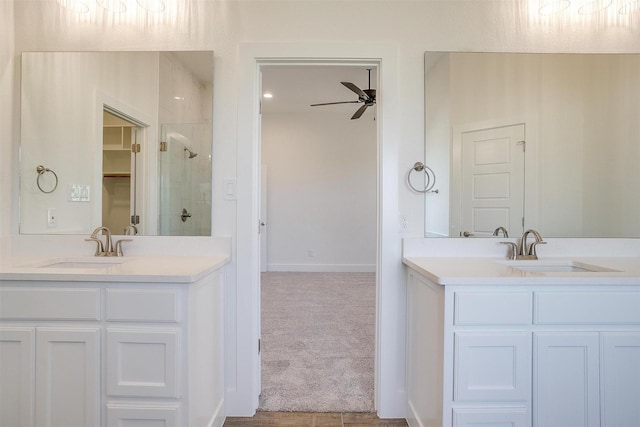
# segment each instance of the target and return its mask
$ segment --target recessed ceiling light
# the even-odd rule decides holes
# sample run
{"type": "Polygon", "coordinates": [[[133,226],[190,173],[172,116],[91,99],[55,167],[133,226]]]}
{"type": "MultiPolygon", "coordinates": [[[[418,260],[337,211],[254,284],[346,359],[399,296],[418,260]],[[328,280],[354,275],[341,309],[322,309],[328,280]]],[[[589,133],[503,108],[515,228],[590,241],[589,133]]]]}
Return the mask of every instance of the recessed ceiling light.
{"type": "Polygon", "coordinates": [[[179,96],[174,96],[173,98],[176,100],[183,100],[186,98],[179,96]]]}
{"type": "Polygon", "coordinates": [[[263,96],[265,98],[273,98],[273,94],[269,93],[264,93],[263,96]]]}

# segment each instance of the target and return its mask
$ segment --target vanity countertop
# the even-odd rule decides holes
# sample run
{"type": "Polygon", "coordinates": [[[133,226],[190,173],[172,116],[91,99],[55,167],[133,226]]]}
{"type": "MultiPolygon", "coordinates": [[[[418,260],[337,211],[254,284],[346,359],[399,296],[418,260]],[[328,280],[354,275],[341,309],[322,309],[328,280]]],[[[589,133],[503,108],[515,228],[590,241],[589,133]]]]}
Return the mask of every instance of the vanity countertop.
{"type": "Polygon", "coordinates": [[[3,260],[0,266],[0,280],[23,281],[108,282],[143,282],[166,283],[192,283],[229,263],[229,256],[146,256],[102,257],[80,256],[49,256],[21,256],[3,260]]]}
{"type": "Polygon", "coordinates": [[[640,257],[562,257],[546,258],[535,261],[508,261],[503,258],[489,257],[428,257],[411,256],[403,258],[403,263],[438,284],[445,285],[640,285],[640,257]],[[564,265],[568,264],[592,266],[596,266],[606,271],[580,271],[576,272],[546,271],[524,271],[518,268],[527,263],[542,265],[564,265]]]}

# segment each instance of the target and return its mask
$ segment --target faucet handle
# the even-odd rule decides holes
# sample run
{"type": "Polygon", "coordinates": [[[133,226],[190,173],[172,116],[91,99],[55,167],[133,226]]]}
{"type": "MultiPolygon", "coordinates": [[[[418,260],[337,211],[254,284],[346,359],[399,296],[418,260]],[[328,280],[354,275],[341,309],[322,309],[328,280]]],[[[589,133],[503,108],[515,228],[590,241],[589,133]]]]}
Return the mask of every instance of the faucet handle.
{"type": "Polygon", "coordinates": [[[529,255],[531,255],[535,257],[535,259],[537,259],[537,255],[536,246],[539,244],[547,244],[547,242],[542,240],[538,241],[532,242],[529,248],[529,255]]]}
{"type": "Polygon", "coordinates": [[[115,244],[115,248],[114,253],[115,251],[115,256],[124,256],[122,249],[122,243],[125,242],[130,242],[134,240],[132,239],[119,239],[115,244]]]}
{"type": "Polygon", "coordinates": [[[509,251],[507,257],[507,259],[516,259],[517,249],[517,248],[516,244],[512,242],[503,241],[498,243],[505,245],[509,245],[509,251]]]}
{"type": "Polygon", "coordinates": [[[103,244],[101,240],[95,237],[91,237],[84,240],[87,241],[91,241],[96,242],[97,246],[96,249],[95,256],[103,256],[104,254],[104,248],[103,244]]]}

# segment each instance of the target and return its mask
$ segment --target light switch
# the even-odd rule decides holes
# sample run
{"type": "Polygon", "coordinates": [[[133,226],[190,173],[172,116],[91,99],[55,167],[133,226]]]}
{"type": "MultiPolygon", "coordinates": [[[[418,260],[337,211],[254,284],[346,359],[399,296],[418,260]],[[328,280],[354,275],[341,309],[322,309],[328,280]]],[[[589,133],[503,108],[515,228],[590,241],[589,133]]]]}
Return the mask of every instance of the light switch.
{"type": "Polygon", "coordinates": [[[237,198],[236,187],[236,178],[224,178],[223,183],[223,196],[224,200],[236,200],[237,198]]]}
{"type": "Polygon", "coordinates": [[[90,201],[90,189],[89,185],[74,184],[70,184],[69,187],[68,200],[74,202],[86,202],[90,201]]]}

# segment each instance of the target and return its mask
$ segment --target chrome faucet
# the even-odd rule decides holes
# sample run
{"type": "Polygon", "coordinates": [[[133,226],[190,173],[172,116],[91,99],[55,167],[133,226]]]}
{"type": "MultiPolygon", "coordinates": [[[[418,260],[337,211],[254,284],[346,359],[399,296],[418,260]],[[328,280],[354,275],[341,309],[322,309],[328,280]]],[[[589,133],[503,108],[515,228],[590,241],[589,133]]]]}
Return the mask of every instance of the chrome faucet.
{"type": "Polygon", "coordinates": [[[84,239],[87,241],[93,241],[97,243],[96,251],[94,256],[108,256],[108,254],[112,252],[112,238],[111,231],[106,227],[102,226],[96,228],[88,239],[84,239]],[[106,236],[104,245],[98,235],[101,231],[104,236],[106,236]]]}
{"type": "Polygon", "coordinates": [[[501,242],[499,243],[509,245],[511,249],[510,259],[519,260],[538,260],[536,246],[539,244],[547,244],[536,230],[530,229],[523,233],[518,246],[512,242],[501,242]],[[530,233],[534,235],[536,241],[527,246],[527,238],[530,233]]]}
{"type": "Polygon", "coordinates": [[[96,242],[96,249],[95,256],[123,256],[122,243],[132,241],[132,239],[124,239],[118,240],[114,246],[112,242],[112,232],[106,227],[102,226],[96,228],[92,233],[90,237],[84,240],[96,242]],[[103,242],[98,236],[101,231],[105,237],[105,242],[103,242]]]}
{"type": "Polygon", "coordinates": [[[503,237],[508,238],[508,232],[506,228],[502,226],[500,226],[496,228],[493,233],[493,236],[498,236],[502,231],[503,237]]]}

